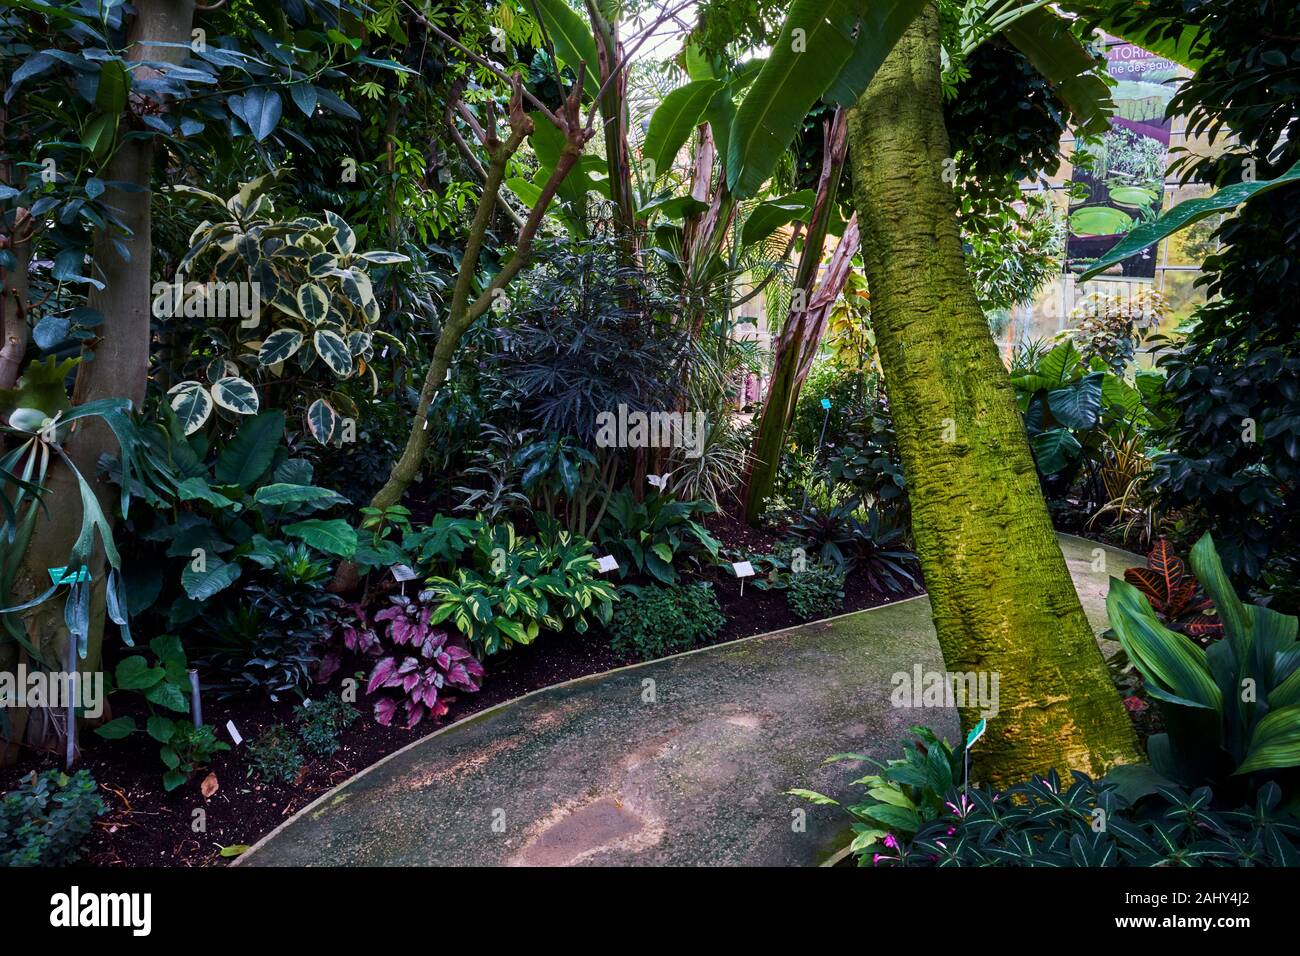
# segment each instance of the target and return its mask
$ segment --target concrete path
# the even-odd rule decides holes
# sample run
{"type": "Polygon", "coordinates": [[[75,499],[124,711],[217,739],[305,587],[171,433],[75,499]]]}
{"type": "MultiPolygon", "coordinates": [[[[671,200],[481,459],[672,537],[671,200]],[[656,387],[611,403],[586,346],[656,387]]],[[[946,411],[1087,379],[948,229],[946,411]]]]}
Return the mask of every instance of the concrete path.
{"type": "MultiPolygon", "coordinates": [[[[821,766],[825,755],[852,750],[881,759],[896,756],[910,726],[921,722],[954,739],[958,726],[954,710],[893,708],[889,704],[893,673],[943,669],[925,597],[590,677],[538,691],[450,725],[386,758],[309,805],[239,859],[240,865],[808,865],[824,861],[847,842],[843,816],[783,794],[792,787],[815,789],[838,798],[851,796],[852,764],[821,766]]],[[[1062,547],[1094,628],[1104,631],[1107,578],[1140,559],[1108,548],[1104,570],[1096,571],[1095,543],[1062,535],[1062,547]]]]}

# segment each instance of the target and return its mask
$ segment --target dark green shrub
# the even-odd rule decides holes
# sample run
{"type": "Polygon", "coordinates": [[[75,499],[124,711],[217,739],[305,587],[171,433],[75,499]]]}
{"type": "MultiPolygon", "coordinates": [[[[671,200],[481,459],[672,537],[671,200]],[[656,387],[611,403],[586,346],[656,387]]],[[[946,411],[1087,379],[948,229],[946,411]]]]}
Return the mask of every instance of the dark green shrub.
{"type": "Polygon", "coordinates": [[[337,695],[327,695],[320,698],[307,701],[295,709],[297,728],[303,743],[310,752],[322,756],[330,756],[338,750],[340,733],[361,715],[357,709],[337,695]]]}
{"type": "Polygon", "coordinates": [[[620,598],[609,626],[613,648],[618,654],[634,655],[647,660],[688,649],[695,644],[715,635],[725,622],[712,586],[703,581],[690,584],[665,586],[630,586],[620,589],[620,598]]]}
{"type": "Polygon", "coordinates": [[[803,621],[835,615],[844,609],[844,569],[813,564],[790,575],[786,598],[791,611],[803,621]]]}
{"type": "Polygon", "coordinates": [[[84,769],[71,776],[52,770],[23,778],[18,789],[4,795],[0,802],[0,867],[35,866],[62,866],[80,859],[80,846],[91,830],[94,819],[107,811],[97,792],[96,782],[84,769]]]}
{"type": "Polygon", "coordinates": [[[297,738],[285,727],[274,724],[248,746],[249,775],[256,774],[266,781],[287,784],[296,781],[304,765],[304,761],[297,738]]]}

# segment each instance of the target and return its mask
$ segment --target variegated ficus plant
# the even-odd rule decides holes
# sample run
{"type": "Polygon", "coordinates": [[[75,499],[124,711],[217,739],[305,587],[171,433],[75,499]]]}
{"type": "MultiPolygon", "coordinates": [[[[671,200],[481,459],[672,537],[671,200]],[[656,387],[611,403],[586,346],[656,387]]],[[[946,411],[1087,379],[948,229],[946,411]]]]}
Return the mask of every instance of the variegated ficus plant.
{"type": "Polygon", "coordinates": [[[211,351],[193,356],[193,377],[174,385],[168,392],[170,403],[187,435],[201,428],[217,408],[234,415],[253,415],[260,408],[259,387],[278,380],[296,379],[307,430],[321,444],[342,439],[345,417],[357,415],[354,403],[335,388],[339,380],[368,375],[376,393],[379,381],[370,363],[378,336],[400,349],[399,341],[373,329],[381,315],[369,272],[371,266],[405,263],[408,257],[389,251],[357,251],[355,233],[339,215],[325,211],[324,221],[303,217],[277,222],[269,192],[278,174],[270,173],[244,184],[228,199],[192,186],[173,186],[174,191],[190,194],[221,210],[222,216],[202,221],[191,234],[189,250],[177,266],[177,280],[155,286],[155,315],[205,319],[211,351]]]}

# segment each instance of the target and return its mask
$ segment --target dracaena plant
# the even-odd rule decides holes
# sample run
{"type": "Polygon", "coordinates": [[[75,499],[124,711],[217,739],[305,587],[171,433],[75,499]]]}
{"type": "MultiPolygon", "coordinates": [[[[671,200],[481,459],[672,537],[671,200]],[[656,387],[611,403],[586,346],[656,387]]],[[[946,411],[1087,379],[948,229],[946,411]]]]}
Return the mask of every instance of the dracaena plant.
{"type": "Polygon", "coordinates": [[[198,197],[221,213],[199,225],[190,238],[190,248],[177,266],[177,276],[187,280],[182,286],[156,288],[155,311],[176,327],[196,312],[211,314],[212,295],[204,305],[191,281],[233,284],[202,289],[226,296],[222,306],[234,301],[228,290],[234,287],[241,296],[236,312],[193,329],[193,345],[184,371],[192,375],[168,389],[170,403],[188,436],[205,425],[215,406],[235,415],[255,415],[260,405],[258,384],[291,383],[294,395],[301,395],[307,431],[321,444],[342,438],[346,426],[339,410],[352,411],[352,403],[334,388],[339,380],[367,376],[376,394],[379,380],[370,364],[380,311],[368,269],[408,262],[407,256],[387,251],[358,251],[354,232],[343,218],[327,210],[322,220],[305,217],[277,221],[269,192],[278,174],[270,173],[244,184],[229,200],[193,186],[174,186],[174,191],[198,197]]]}
{"type": "MultiPolygon", "coordinates": [[[[400,711],[404,714],[406,728],[413,727],[427,716],[435,719],[447,714],[450,699],[447,692],[454,689],[473,692],[478,690],[485,670],[461,638],[433,624],[434,607],[421,598],[414,599],[396,594],[390,598],[390,605],[374,616],[375,625],[384,624],[384,634],[381,643],[386,654],[373,666],[367,686],[367,693],[373,695],[383,691],[397,692],[378,696],[374,704],[375,718],[383,725],[390,726],[400,711]]],[[[375,647],[373,635],[364,635],[352,626],[355,647],[375,647]]]]}
{"type": "Polygon", "coordinates": [[[1285,783],[1286,772],[1300,766],[1300,644],[1297,640],[1297,619],[1260,605],[1243,605],[1233,590],[1208,532],[1191,550],[1191,563],[1197,579],[1210,597],[1223,625],[1223,637],[1205,649],[1161,622],[1147,597],[1129,582],[1112,578],[1107,601],[1108,616],[1122,647],[1144,680],[1145,688],[1161,712],[1166,732],[1148,738],[1148,755],[1156,772],[1182,785],[1199,785],[1207,781],[1244,787],[1276,776],[1285,783]]]}

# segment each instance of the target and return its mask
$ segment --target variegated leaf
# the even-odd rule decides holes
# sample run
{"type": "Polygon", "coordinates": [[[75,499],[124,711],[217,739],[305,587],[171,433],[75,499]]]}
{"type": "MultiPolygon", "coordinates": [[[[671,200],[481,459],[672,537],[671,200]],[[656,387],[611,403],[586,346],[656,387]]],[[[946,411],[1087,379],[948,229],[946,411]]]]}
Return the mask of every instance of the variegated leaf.
{"type": "Polygon", "coordinates": [[[213,406],[212,399],[207,389],[199,382],[190,380],[180,383],[169,390],[168,394],[171,398],[171,406],[185,434],[189,435],[198,430],[210,416],[213,406]]]}
{"type": "Polygon", "coordinates": [[[335,373],[341,377],[346,377],[352,374],[353,368],[353,358],[347,344],[339,334],[331,330],[322,329],[316,331],[314,335],[314,344],[317,353],[335,373]]]}
{"type": "Polygon", "coordinates": [[[245,379],[235,376],[229,376],[213,384],[211,392],[213,401],[219,406],[240,415],[253,415],[259,410],[259,400],[255,387],[245,379]]]}
{"type": "Polygon", "coordinates": [[[297,352],[303,342],[304,338],[302,333],[294,329],[282,328],[274,331],[264,340],[258,354],[259,365],[269,366],[287,359],[297,352]]]}

